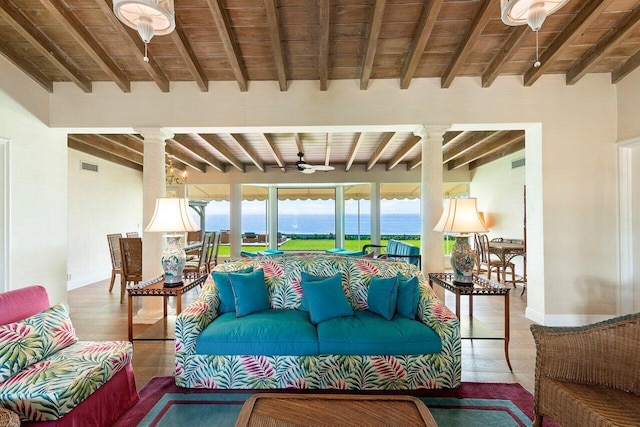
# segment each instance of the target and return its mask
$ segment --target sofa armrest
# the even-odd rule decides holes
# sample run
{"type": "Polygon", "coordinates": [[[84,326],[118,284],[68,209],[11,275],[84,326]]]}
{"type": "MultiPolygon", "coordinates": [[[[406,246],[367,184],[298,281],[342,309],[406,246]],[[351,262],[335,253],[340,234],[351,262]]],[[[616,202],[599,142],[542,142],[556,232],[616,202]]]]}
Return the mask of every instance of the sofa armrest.
{"type": "Polygon", "coordinates": [[[448,309],[442,300],[441,301],[429,286],[424,276],[420,275],[419,278],[420,294],[418,308],[418,316],[420,321],[434,330],[441,339],[443,353],[447,353],[459,360],[461,356],[461,342],[459,321],[455,314],[448,309]]]}
{"type": "Polygon", "coordinates": [[[536,388],[541,379],[545,377],[559,380],[605,386],[634,393],[640,396],[640,358],[636,355],[640,344],[640,313],[623,316],[581,327],[549,327],[534,325],[530,326],[537,349],[535,374],[536,388]]]}
{"type": "Polygon", "coordinates": [[[195,354],[196,341],[199,335],[219,314],[218,312],[220,303],[218,290],[210,274],[194,302],[190,304],[176,317],[175,334],[175,346],[176,354],[180,353],[185,354],[195,354]]]}

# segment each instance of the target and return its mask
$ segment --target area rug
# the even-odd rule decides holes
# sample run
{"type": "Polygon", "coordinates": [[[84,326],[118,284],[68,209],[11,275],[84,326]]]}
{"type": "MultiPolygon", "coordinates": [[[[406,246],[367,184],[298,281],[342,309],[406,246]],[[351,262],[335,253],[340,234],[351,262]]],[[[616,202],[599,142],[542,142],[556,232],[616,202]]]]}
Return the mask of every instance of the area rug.
{"type": "MultiPolygon", "coordinates": [[[[115,426],[163,427],[176,426],[184,427],[215,426],[225,427],[234,425],[243,404],[256,390],[214,390],[186,389],[175,386],[173,377],[154,377],[140,392],[140,401],[119,419],[115,426]]],[[[501,427],[530,426],[533,418],[533,396],[519,384],[495,383],[475,383],[465,382],[458,389],[448,390],[425,390],[408,392],[357,392],[357,394],[410,394],[419,398],[427,405],[439,427],[459,427],[482,426],[501,427]]],[[[290,390],[294,393],[318,393],[318,390],[290,390]]],[[[544,427],[558,427],[551,420],[545,419],[544,427]]]]}

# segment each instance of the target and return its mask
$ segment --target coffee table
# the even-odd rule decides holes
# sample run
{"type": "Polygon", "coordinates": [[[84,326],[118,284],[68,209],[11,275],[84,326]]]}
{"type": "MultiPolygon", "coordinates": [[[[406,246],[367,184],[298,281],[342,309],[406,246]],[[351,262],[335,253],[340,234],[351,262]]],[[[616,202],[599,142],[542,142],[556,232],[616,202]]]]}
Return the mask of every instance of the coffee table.
{"type": "MultiPolygon", "coordinates": [[[[133,333],[133,297],[140,297],[159,296],[163,297],[163,314],[166,319],[167,315],[167,307],[168,297],[172,296],[176,297],[176,314],[180,314],[182,310],[182,295],[197,286],[204,285],[208,275],[204,274],[194,279],[185,279],[183,285],[171,287],[165,287],[163,277],[159,276],[156,281],[152,280],[145,282],[143,286],[127,288],[128,296],[128,340],[132,342],[134,340],[133,333]]],[[[134,338],[137,340],[173,340],[173,338],[134,338]]]]}
{"type": "Polygon", "coordinates": [[[479,276],[473,275],[472,280],[473,285],[461,285],[455,284],[453,280],[454,276],[452,273],[429,273],[428,276],[430,286],[437,285],[455,294],[455,313],[460,321],[462,339],[471,339],[504,340],[505,359],[510,370],[513,370],[510,362],[508,348],[510,336],[510,319],[509,296],[510,288],[498,282],[488,280],[479,276]],[[489,327],[477,319],[473,317],[473,296],[498,296],[504,298],[504,335],[499,335],[489,327]],[[461,318],[460,313],[460,301],[461,295],[467,295],[469,298],[469,314],[468,318],[461,318]]]}
{"type": "Polygon", "coordinates": [[[244,403],[236,423],[236,427],[282,427],[305,426],[377,426],[438,427],[425,404],[417,398],[409,396],[358,395],[342,394],[299,394],[277,393],[254,394],[244,403]]]}

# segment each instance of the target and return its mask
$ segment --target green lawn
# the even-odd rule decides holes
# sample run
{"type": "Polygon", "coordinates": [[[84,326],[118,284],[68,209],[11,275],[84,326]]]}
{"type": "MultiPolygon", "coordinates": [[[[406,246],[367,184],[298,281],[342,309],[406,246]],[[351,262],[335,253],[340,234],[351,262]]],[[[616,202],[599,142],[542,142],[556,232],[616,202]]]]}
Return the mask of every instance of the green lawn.
{"type": "MultiPolygon", "coordinates": [[[[281,245],[279,249],[285,251],[322,251],[335,248],[335,241],[331,239],[292,239],[281,245]]],[[[367,239],[361,239],[360,241],[356,240],[346,240],[344,249],[349,250],[361,250],[364,245],[371,242],[367,239]]],[[[242,248],[243,251],[262,251],[267,249],[267,246],[245,245],[242,248]]],[[[227,244],[219,247],[219,256],[224,257],[228,257],[230,252],[230,248],[227,244]]],[[[444,239],[444,247],[445,253],[450,253],[454,241],[444,239]]],[[[420,247],[420,240],[400,240],[410,245],[420,247]]],[[[381,244],[386,245],[388,240],[383,240],[381,244]]]]}

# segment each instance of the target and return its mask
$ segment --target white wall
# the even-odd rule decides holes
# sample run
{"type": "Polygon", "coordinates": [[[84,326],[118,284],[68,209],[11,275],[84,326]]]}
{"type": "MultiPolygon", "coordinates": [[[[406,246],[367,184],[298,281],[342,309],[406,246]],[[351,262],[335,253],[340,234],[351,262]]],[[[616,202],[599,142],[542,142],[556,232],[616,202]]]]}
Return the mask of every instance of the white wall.
{"type": "MultiPolygon", "coordinates": [[[[486,223],[489,230],[489,238],[498,237],[524,239],[524,230],[523,226],[524,212],[523,191],[525,183],[525,175],[526,167],[512,168],[511,164],[513,160],[520,159],[526,155],[523,150],[482,166],[471,171],[470,195],[476,197],[479,211],[484,213],[486,223]]],[[[516,266],[516,274],[523,275],[522,257],[517,257],[512,260],[516,266]]]]}
{"type": "Polygon", "coordinates": [[[8,139],[10,170],[8,179],[9,191],[8,228],[10,278],[8,289],[15,289],[34,284],[41,284],[47,288],[51,302],[66,302],[67,236],[67,147],[66,134],[63,130],[48,128],[49,95],[31,80],[0,56],[0,137],[8,139]]]}
{"type": "MultiPolygon", "coordinates": [[[[106,235],[113,233],[123,233],[137,231],[142,236],[142,173],[74,150],[68,149],[68,224],[68,272],[71,276],[68,285],[69,290],[111,277],[111,262],[106,235]],[[82,161],[97,165],[98,173],[80,169],[80,165],[82,161]]],[[[117,276],[115,288],[119,289],[120,276],[117,276]]]]}

